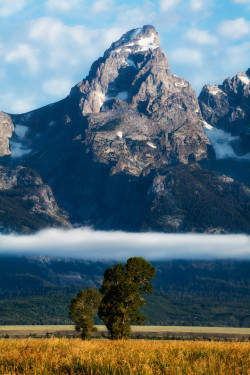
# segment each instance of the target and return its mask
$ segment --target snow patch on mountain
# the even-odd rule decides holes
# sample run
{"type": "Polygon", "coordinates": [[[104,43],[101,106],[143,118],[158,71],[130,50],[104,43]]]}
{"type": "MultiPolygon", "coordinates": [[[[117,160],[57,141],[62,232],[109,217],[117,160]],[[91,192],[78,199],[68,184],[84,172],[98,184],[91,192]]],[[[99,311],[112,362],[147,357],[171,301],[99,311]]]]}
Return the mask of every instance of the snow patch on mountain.
{"type": "Polygon", "coordinates": [[[28,130],[28,127],[23,125],[17,124],[15,126],[15,134],[21,139],[23,139],[25,136],[28,130]]]}
{"type": "Polygon", "coordinates": [[[142,28],[136,28],[138,29],[134,29],[136,30],[132,33],[130,38],[131,40],[135,38],[142,32],[142,28]]]}
{"type": "Polygon", "coordinates": [[[118,131],[117,134],[117,135],[121,140],[123,136],[123,132],[122,131],[118,131]]]}
{"type": "Polygon", "coordinates": [[[247,85],[250,84],[250,80],[246,75],[240,74],[239,73],[238,77],[241,81],[242,82],[247,85]]]}
{"type": "Polygon", "coordinates": [[[95,94],[98,98],[99,100],[99,104],[101,108],[104,103],[106,99],[105,95],[101,92],[95,92],[95,94]]]}
{"type": "Polygon", "coordinates": [[[136,69],[137,70],[138,69],[133,60],[129,59],[128,58],[125,62],[126,64],[136,69]]]}
{"type": "Polygon", "coordinates": [[[175,85],[175,87],[187,87],[187,84],[184,82],[177,82],[173,85],[175,85]]]}
{"type": "Polygon", "coordinates": [[[149,49],[155,49],[159,47],[159,44],[154,43],[155,37],[153,33],[150,37],[144,38],[140,38],[137,43],[140,47],[140,51],[145,51],[149,49]]]}
{"type": "Polygon", "coordinates": [[[147,145],[152,148],[154,149],[158,148],[151,142],[147,142],[147,145]]]}
{"type": "Polygon", "coordinates": [[[218,159],[232,158],[243,159],[250,159],[249,154],[246,154],[242,156],[238,156],[235,152],[232,146],[232,142],[235,140],[239,139],[239,136],[232,136],[231,133],[224,131],[225,130],[215,128],[209,124],[205,121],[203,121],[203,125],[204,131],[208,138],[215,151],[216,157],[218,159]]]}
{"type": "MultiPolygon", "coordinates": [[[[137,49],[137,51],[141,52],[146,51],[150,49],[153,50],[159,47],[159,44],[155,43],[155,36],[156,35],[152,34],[148,37],[140,38],[136,40],[133,42],[126,44],[126,47],[134,47],[134,45],[137,49]]],[[[133,50],[130,48],[126,48],[125,51],[130,52],[133,50]]]]}
{"type": "Polygon", "coordinates": [[[217,86],[208,86],[208,90],[211,95],[220,95],[224,94],[225,96],[225,93],[217,86]]]}
{"type": "Polygon", "coordinates": [[[14,158],[19,158],[30,153],[32,151],[31,149],[27,149],[22,143],[18,142],[10,141],[10,147],[11,157],[14,158]]]}
{"type": "Polygon", "coordinates": [[[128,92],[126,91],[122,92],[119,92],[116,97],[117,98],[123,101],[126,101],[128,97],[128,92]]]}

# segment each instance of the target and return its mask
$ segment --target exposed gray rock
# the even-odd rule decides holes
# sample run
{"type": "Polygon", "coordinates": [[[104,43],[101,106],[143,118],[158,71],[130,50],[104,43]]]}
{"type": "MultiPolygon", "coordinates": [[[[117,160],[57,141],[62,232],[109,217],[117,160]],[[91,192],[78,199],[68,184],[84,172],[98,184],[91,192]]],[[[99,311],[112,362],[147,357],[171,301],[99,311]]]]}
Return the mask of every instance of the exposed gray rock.
{"type": "Polygon", "coordinates": [[[221,176],[214,172],[201,169],[197,164],[190,164],[186,166],[180,164],[157,173],[150,188],[149,193],[152,199],[151,209],[149,215],[145,219],[145,228],[148,230],[160,230],[177,232],[182,231],[213,233],[250,232],[250,189],[244,185],[224,175],[221,176]]]}
{"type": "MultiPolygon", "coordinates": [[[[34,223],[37,219],[36,215],[38,215],[38,222],[44,226],[46,221],[53,226],[61,226],[70,227],[70,223],[68,221],[64,212],[60,210],[56,202],[51,188],[46,184],[44,184],[40,176],[33,170],[23,167],[17,167],[13,169],[12,168],[0,167],[0,197],[1,215],[4,213],[2,208],[6,205],[4,200],[11,200],[12,204],[22,208],[29,214],[34,215],[34,223]],[[19,203],[23,201],[23,204],[19,203]]],[[[7,206],[5,214],[8,215],[8,208],[7,206]]],[[[15,223],[17,229],[19,225],[15,223]]],[[[2,218],[0,216],[0,224],[2,218]]]]}
{"type": "MultiPolygon", "coordinates": [[[[125,34],[106,51],[103,56],[92,65],[89,75],[71,90],[70,95],[61,101],[23,115],[15,115],[11,117],[17,131],[12,140],[20,134],[20,126],[27,127],[27,131],[22,139],[22,155],[14,158],[12,154],[3,158],[7,166],[15,167],[21,163],[38,171],[44,181],[52,187],[58,205],[70,213],[71,222],[103,229],[135,231],[152,230],[164,231],[231,232],[250,232],[248,207],[245,212],[243,206],[249,204],[249,193],[246,187],[202,169],[195,163],[207,161],[211,145],[203,129],[203,120],[195,93],[190,84],[182,78],[171,73],[166,56],[161,51],[158,34],[152,26],[145,26],[141,29],[133,30],[125,34]],[[242,206],[238,208],[239,201],[243,201],[242,206]]],[[[38,194],[23,192],[23,197],[28,197],[32,203],[32,210],[43,210],[40,206],[45,206],[52,216],[55,209],[54,204],[48,197],[51,193],[47,187],[38,194]]],[[[7,180],[2,176],[2,184],[15,191],[15,183],[20,183],[20,174],[17,170],[15,175],[9,176],[7,180]]],[[[33,182],[36,191],[40,185],[39,176],[33,182]]]]}
{"type": "Polygon", "coordinates": [[[189,83],[182,78],[171,74],[167,59],[160,47],[158,34],[152,26],[145,26],[141,29],[133,30],[124,35],[105,52],[104,57],[98,60],[93,64],[89,76],[72,89],[70,97],[79,102],[79,107],[83,116],[87,115],[88,123],[85,142],[94,154],[95,160],[106,163],[113,162],[117,163],[112,169],[112,173],[118,173],[122,171],[138,176],[142,173],[149,173],[151,168],[161,167],[181,162],[186,164],[191,161],[199,161],[207,157],[209,142],[203,130],[201,116],[195,92],[189,83]]]}
{"type": "Polygon", "coordinates": [[[238,73],[233,77],[225,80],[222,85],[208,85],[204,86],[199,97],[199,102],[204,119],[210,124],[215,127],[229,132],[232,136],[236,137],[231,144],[235,152],[239,156],[243,156],[250,153],[250,68],[247,71],[238,73]]]}
{"type": "Polygon", "coordinates": [[[14,130],[14,126],[12,122],[11,117],[5,113],[0,111],[0,157],[3,156],[10,154],[9,145],[9,138],[11,138],[14,130]]]}

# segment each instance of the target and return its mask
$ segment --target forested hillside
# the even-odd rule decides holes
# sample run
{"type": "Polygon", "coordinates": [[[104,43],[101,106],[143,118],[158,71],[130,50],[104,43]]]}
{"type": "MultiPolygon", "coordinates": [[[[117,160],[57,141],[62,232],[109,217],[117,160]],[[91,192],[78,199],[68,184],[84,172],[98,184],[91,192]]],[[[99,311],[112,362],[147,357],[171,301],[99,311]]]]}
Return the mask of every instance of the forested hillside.
{"type": "MultiPolygon", "coordinates": [[[[144,312],[148,318],[147,323],[157,325],[193,325],[216,326],[232,326],[247,327],[250,323],[250,261],[183,261],[151,262],[157,269],[154,285],[154,294],[148,297],[144,312]]],[[[0,258],[0,324],[69,324],[68,307],[71,300],[79,290],[90,287],[99,289],[105,269],[109,268],[116,262],[92,262],[81,260],[38,257],[6,257],[0,258]]]]}

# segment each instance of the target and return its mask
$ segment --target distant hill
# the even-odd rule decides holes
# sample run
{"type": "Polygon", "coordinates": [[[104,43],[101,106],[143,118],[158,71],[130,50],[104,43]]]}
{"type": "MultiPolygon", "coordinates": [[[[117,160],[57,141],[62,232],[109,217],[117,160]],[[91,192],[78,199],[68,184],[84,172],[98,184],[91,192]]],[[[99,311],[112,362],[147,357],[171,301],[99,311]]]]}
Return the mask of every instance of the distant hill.
{"type": "MultiPolygon", "coordinates": [[[[179,261],[152,262],[157,269],[154,285],[154,294],[148,297],[145,312],[148,324],[168,325],[225,326],[248,327],[250,323],[250,261],[179,261]]],[[[17,324],[69,324],[68,307],[71,300],[79,290],[90,287],[99,289],[105,270],[115,264],[114,262],[96,262],[70,259],[41,257],[2,257],[0,259],[0,325],[17,324]]]]}

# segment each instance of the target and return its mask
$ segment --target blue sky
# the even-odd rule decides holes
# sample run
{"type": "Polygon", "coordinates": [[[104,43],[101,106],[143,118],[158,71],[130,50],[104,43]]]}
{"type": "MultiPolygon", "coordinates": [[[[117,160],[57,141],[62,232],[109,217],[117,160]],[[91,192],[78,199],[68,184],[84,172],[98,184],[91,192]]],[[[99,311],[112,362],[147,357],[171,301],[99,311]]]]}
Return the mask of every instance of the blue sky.
{"type": "Polygon", "coordinates": [[[101,55],[110,44],[128,30],[152,23],[160,34],[161,46],[167,56],[173,73],[182,76],[191,82],[198,94],[203,85],[207,83],[220,83],[227,77],[250,67],[250,0],[141,0],[137,1],[125,0],[0,0],[0,110],[12,113],[22,113],[62,99],[69,93],[70,88],[86,76],[92,62],[101,55]]]}

